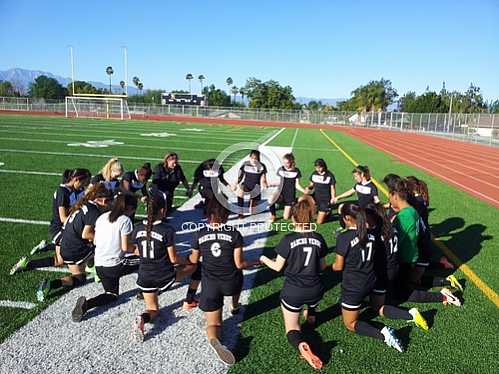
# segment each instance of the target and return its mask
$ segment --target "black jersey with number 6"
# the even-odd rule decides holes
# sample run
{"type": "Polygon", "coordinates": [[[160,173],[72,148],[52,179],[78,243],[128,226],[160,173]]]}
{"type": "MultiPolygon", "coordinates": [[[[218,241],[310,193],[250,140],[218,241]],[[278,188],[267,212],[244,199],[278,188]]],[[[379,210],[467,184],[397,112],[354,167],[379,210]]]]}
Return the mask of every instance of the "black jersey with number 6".
{"type": "Polygon", "coordinates": [[[376,278],[374,270],[374,256],[376,248],[376,237],[371,233],[367,233],[367,240],[365,244],[361,245],[355,228],[343,230],[337,237],[336,248],[336,253],[344,257],[344,264],[342,286],[343,290],[354,291],[363,290],[374,285],[376,278]]]}
{"type": "Polygon", "coordinates": [[[236,268],[234,257],[234,248],[243,248],[243,239],[241,234],[238,230],[231,226],[223,225],[216,227],[207,224],[193,235],[192,244],[192,249],[200,251],[202,259],[202,276],[212,279],[219,280],[230,280],[237,275],[240,270],[236,268]]]}
{"type": "Polygon", "coordinates": [[[174,245],[175,230],[169,225],[159,220],[152,223],[149,244],[147,238],[146,221],[138,224],[134,229],[132,236],[133,243],[137,245],[140,253],[140,260],[139,273],[157,273],[163,275],[170,272],[173,277],[174,269],[169,257],[167,248],[174,245]]]}
{"type": "Polygon", "coordinates": [[[327,255],[327,245],[321,234],[312,231],[308,232],[293,232],[285,235],[277,246],[275,250],[277,254],[286,259],[284,272],[285,278],[285,285],[291,285],[304,288],[310,287],[314,287],[321,284],[320,275],[321,269],[320,264],[321,258],[327,255]]]}
{"type": "Polygon", "coordinates": [[[97,205],[94,202],[90,201],[79,209],[71,214],[65,223],[63,233],[61,245],[61,253],[64,258],[76,258],[78,255],[87,250],[90,243],[88,240],[82,238],[82,234],[85,226],[92,226],[94,227],[98,217],[100,216],[101,212],[97,205]]]}

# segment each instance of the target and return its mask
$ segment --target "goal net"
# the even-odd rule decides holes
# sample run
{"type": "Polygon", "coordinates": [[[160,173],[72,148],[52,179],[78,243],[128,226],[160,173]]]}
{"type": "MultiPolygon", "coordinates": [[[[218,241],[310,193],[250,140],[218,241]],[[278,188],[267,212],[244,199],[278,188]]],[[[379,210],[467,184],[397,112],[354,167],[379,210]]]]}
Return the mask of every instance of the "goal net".
{"type": "Polygon", "coordinates": [[[65,113],[66,117],[98,118],[115,119],[120,119],[122,120],[131,118],[126,98],[124,97],[114,97],[110,96],[67,96],[65,99],[65,113]]]}

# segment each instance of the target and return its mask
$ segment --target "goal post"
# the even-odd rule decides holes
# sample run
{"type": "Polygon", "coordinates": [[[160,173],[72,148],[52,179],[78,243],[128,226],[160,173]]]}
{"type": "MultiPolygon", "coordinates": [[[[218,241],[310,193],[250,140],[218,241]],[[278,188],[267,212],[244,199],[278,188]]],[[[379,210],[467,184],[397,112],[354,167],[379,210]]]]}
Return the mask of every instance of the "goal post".
{"type": "Polygon", "coordinates": [[[65,117],[88,118],[120,119],[122,120],[131,118],[126,97],[121,95],[82,95],[66,96],[65,101],[65,117]]]}

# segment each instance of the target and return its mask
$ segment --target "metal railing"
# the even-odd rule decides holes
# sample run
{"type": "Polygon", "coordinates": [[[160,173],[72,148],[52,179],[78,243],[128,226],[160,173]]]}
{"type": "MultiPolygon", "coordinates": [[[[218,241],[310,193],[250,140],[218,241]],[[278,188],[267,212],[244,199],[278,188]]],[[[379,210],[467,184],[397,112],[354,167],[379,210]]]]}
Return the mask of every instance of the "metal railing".
{"type": "MultiPolygon", "coordinates": [[[[237,107],[206,107],[183,105],[141,105],[130,103],[128,106],[130,114],[135,118],[154,116],[182,116],[216,118],[223,119],[264,121],[269,122],[287,122],[307,124],[334,125],[357,127],[379,128],[400,131],[418,132],[499,146],[499,114],[479,113],[415,113],[393,112],[368,112],[358,113],[354,112],[295,110],[260,109],[237,107]]],[[[65,102],[53,100],[37,100],[26,98],[0,97],[0,110],[6,110],[65,113],[65,102]]]]}

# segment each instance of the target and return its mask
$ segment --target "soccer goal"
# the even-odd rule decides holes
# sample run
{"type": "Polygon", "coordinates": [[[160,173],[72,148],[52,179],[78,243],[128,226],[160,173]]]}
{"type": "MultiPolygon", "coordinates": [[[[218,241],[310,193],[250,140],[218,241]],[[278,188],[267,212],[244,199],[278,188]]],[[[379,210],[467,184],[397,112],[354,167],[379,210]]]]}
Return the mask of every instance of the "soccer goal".
{"type": "Polygon", "coordinates": [[[131,118],[126,98],[120,95],[102,95],[88,96],[78,95],[76,96],[67,96],[65,99],[65,113],[66,117],[70,117],[118,119],[122,120],[131,118]]]}

